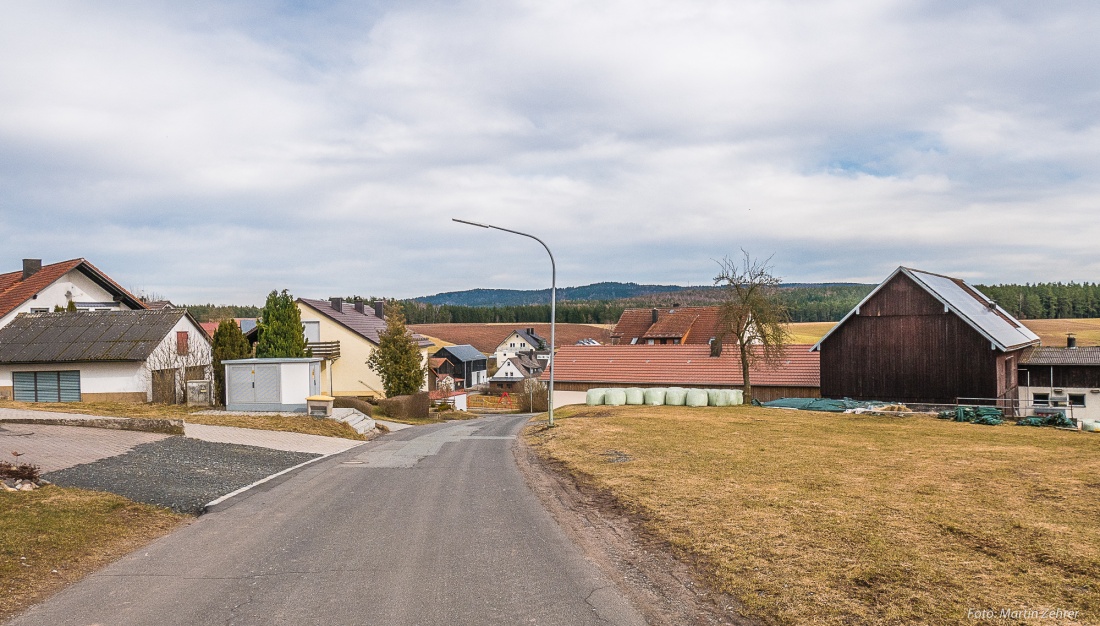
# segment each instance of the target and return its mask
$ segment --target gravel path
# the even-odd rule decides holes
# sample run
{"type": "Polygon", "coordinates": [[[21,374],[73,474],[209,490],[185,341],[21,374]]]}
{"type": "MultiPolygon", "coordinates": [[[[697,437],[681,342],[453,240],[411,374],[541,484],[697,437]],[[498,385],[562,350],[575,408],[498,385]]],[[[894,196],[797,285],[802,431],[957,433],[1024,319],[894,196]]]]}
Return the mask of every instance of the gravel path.
{"type": "Polygon", "coordinates": [[[43,476],[57,485],[112,492],[136,501],[168,507],[179,512],[199,514],[206,503],[267,476],[319,456],[311,453],[289,452],[242,445],[209,442],[175,436],[160,441],[138,445],[127,453],[49,473],[43,476]]]}

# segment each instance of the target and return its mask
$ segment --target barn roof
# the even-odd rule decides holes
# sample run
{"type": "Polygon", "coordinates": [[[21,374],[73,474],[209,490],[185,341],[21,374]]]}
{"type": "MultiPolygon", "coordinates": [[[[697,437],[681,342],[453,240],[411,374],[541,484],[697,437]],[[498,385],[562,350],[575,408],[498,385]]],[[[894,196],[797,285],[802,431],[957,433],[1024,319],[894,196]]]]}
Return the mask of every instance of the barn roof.
{"type": "MultiPolygon", "coordinates": [[[[663,385],[707,385],[738,386],[743,384],[740,358],[736,349],[725,349],[719,357],[712,357],[710,345],[667,345],[562,346],[554,357],[555,381],[574,382],[663,385]]],[[[750,366],[750,380],[754,386],[820,387],[819,353],[810,352],[807,345],[789,345],[785,347],[780,362],[773,367],[760,361],[750,366]]]]}
{"type": "Polygon", "coordinates": [[[469,344],[461,345],[447,346],[440,349],[435,354],[445,351],[453,356],[460,361],[467,362],[482,360],[486,360],[486,356],[469,344]]]}
{"type": "Polygon", "coordinates": [[[145,361],[181,318],[189,314],[183,309],[156,310],[89,312],[26,313],[18,316],[0,331],[0,363],[40,363],[106,361],[145,361]]]}
{"type": "Polygon", "coordinates": [[[898,275],[904,274],[944,305],[946,311],[952,311],[1001,351],[1009,351],[1036,344],[1040,341],[1038,336],[989,298],[961,279],[904,267],[900,267],[881,283],[810,349],[819,350],[822,343],[851,317],[858,314],[860,308],[898,275]]]}
{"type": "Polygon", "coordinates": [[[1021,360],[1021,365],[1081,365],[1100,366],[1100,346],[1083,346],[1075,348],[1055,347],[1036,347],[1030,350],[1021,360]]]}

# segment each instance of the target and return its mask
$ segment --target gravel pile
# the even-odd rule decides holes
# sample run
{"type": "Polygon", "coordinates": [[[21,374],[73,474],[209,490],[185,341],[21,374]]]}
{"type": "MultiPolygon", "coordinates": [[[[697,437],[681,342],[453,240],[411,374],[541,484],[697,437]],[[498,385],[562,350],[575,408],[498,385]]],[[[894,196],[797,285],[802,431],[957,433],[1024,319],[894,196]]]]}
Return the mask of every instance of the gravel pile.
{"type": "Polygon", "coordinates": [[[112,492],[135,501],[168,507],[182,513],[199,514],[206,503],[246,485],[321,455],[309,453],[288,452],[250,446],[209,442],[177,436],[155,442],[138,445],[125,454],[49,473],[43,476],[56,485],[112,492]]]}

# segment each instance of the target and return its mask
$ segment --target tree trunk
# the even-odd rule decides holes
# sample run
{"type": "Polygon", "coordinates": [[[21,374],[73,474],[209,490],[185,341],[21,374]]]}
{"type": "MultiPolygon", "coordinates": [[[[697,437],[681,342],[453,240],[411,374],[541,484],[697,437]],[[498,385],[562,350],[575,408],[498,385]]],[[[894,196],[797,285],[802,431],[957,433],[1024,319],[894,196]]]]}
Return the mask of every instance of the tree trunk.
{"type": "Polygon", "coordinates": [[[739,341],[738,344],[740,353],[743,378],[743,400],[744,404],[751,404],[753,399],[752,394],[752,388],[750,380],[749,367],[749,362],[747,356],[748,348],[744,343],[739,341]]]}

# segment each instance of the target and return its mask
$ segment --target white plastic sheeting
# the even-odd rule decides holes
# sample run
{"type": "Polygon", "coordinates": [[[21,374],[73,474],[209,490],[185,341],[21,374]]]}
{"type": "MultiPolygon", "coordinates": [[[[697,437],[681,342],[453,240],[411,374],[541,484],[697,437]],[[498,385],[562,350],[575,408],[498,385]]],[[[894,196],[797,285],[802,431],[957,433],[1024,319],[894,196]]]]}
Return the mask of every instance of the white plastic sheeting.
{"type": "Polygon", "coordinates": [[[702,407],[708,405],[708,394],[707,390],[701,389],[688,389],[686,393],[685,402],[686,406],[693,407],[702,407]]]}
{"type": "Polygon", "coordinates": [[[604,404],[612,406],[621,406],[627,404],[627,394],[625,389],[619,388],[611,388],[606,391],[604,395],[604,404]]]}
{"type": "Polygon", "coordinates": [[[644,392],[644,401],[646,405],[657,406],[661,406],[665,404],[666,388],[647,388],[644,392]]]}
{"type": "Polygon", "coordinates": [[[625,390],[626,396],[626,405],[641,405],[645,403],[645,390],[641,388],[628,388],[625,390]]]}
{"type": "Polygon", "coordinates": [[[593,389],[588,389],[586,396],[586,405],[591,406],[602,405],[604,402],[604,398],[607,390],[603,388],[597,388],[593,389]]]}
{"type": "Polygon", "coordinates": [[[687,390],[679,387],[672,387],[667,389],[665,396],[665,405],[672,406],[684,406],[686,400],[687,390]]]}

